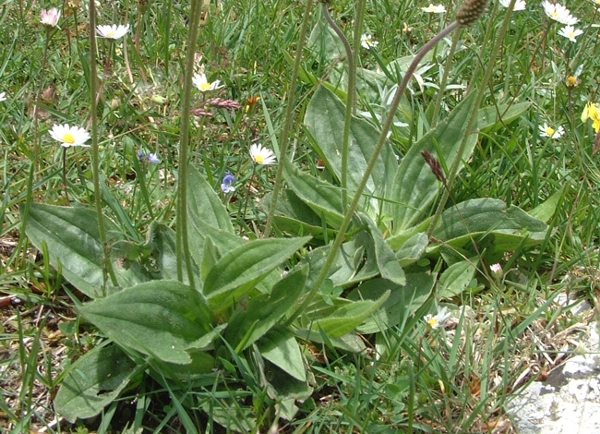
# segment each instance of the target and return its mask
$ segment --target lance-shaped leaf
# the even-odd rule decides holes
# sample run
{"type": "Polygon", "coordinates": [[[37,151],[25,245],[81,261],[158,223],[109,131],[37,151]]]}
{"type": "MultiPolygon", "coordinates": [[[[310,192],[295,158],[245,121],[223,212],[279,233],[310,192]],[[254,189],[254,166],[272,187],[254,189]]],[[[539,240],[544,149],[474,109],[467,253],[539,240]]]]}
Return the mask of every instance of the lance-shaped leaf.
{"type": "Polygon", "coordinates": [[[229,320],[225,334],[225,339],[239,352],[245,349],[266,333],[281,320],[288,310],[293,307],[300,297],[305,287],[306,278],[308,267],[296,268],[274,286],[270,294],[260,294],[250,299],[245,309],[237,309],[229,320]]]}
{"type": "Polygon", "coordinates": [[[97,347],[85,354],[69,367],[56,396],[54,403],[57,412],[66,419],[72,422],[79,418],[87,418],[92,417],[100,413],[104,407],[114,401],[125,387],[129,384],[135,372],[136,364],[115,344],[102,347],[97,347]]]}
{"type": "MultiPolygon", "coordinates": [[[[324,159],[327,167],[337,179],[341,179],[342,137],[345,120],[345,106],[340,99],[321,85],[316,91],[308,105],[304,121],[313,139],[313,144],[317,153],[324,159]]],[[[350,194],[354,193],[362,178],[368,163],[374,153],[379,134],[375,128],[365,120],[360,118],[352,118],[351,123],[348,152],[348,189],[350,194]]],[[[370,196],[370,201],[375,210],[379,209],[376,197],[384,197],[384,189],[393,181],[397,167],[397,161],[391,146],[386,143],[383,147],[378,157],[363,194],[370,196]]]]}
{"type": "Polygon", "coordinates": [[[281,326],[273,328],[256,343],[262,356],[294,378],[300,381],[306,381],[306,371],[302,354],[293,333],[281,326]]]}
{"type": "Polygon", "coordinates": [[[386,198],[386,214],[391,216],[393,223],[393,234],[395,235],[415,225],[430,215],[432,204],[439,191],[440,185],[430,167],[421,154],[423,150],[427,151],[445,164],[446,167],[451,167],[455,158],[460,158],[464,161],[470,156],[476,143],[477,134],[466,131],[467,119],[476,93],[472,93],[463,100],[450,114],[447,119],[441,122],[411,147],[402,159],[390,193],[386,198]],[[464,134],[470,134],[462,156],[456,156],[464,134]]]}
{"type": "Polygon", "coordinates": [[[316,331],[320,330],[325,334],[334,338],[342,336],[352,331],[358,327],[369,317],[377,311],[389,296],[390,292],[389,290],[383,293],[377,300],[370,300],[351,302],[337,309],[330,315],[324,318],[315,319],[311,324],[310,329],[316,331]]]}
{"type": "MultiPolygon", "coordinates": [[[[346,286],[376,276],[380,271],[374,254],[368,255],[365,259],[365,245],[373,242],[365,231],[361,231],[353,237],[347,242],[342,244],[336,253],[334,261],[330,267],[327,277],[336,286],[346,286]]],[[[303,259],[303,263],[309,264],[310,270],[307,285],[310,287],[313,283],[313,279],[318,276],[325,263],[327,257],[331,248],[331,244],[311,250],[303,259]]]]}
{"type": "Polygon", "coordinates": [[[341,199],[341,190],[337,187],[327,182],[303,172],[297,169],[293,164],[286,160],[284,163],[284,174],[289,186],[299,198],[307,204],[318,216],[322,216],[329,225],[337,229],[343,220],[342,204],[341,199]]]}
{"type": "Polygon", "coordinates": [[[439,297],[446,298],[450,298],[458,295],[465,291],[474,277],[477,270],[478,257],[470,258],[453,264],[445,270],[440,276],[438,284],[439,288],[439,297]]]}
{"type": "MultiPolygon", "coordinates": [[[[445,244],[449,244],[455,247],[461,247],[480,234],[494,234],[496,249],[511,250],[517,247],[525,239],[529,239],[530,244],[534,244],[544,239],[547,227],[545,223],[531,216],[516,206],[507,207],[503,201],[496,199],[484,198],[465,201],[444,211],[439,224],[432,233],[433,237],[444,241],[445,244]]],[[[435,245],[427,251],[431,252],[435,245]]]]}
{"type": "Polygon", "coordinates": [[[214,317],[202,295],[194,289],[177,281],[153,281],[131,287],[109,296],[83,305],[78,309],[83,317],[92,323],[111,339],[120,345],[157,358],[164,361],[179,364],[189,364],[192,360],[185,349],[212,329],[214,322],[214,317]]]}
{"type": "Polygon", "coordinates": [[[381,308],[356,329],[361,333],[375,333],[406,322],[410,316],[416,312],[429,298],[435,282],[434,275],[430,273],[413,273],[407,275],[406,285],[400,286],[384,279],[373,279],[365,282],[348,294],[348,298],[352,300],[376,300],[387,291],[391,291],[390,296],[386,299],[381,308]]]}
{"type": "MultiPolygon", "coordinates": [[[[93,299],[102,293],[104,271],[103,258],[104,253],[100,239],[95,211],[87,208],[63,207],[35,203],[30,206],[27,222],[26,233],[31,242],[40,250],[45,241],[50,257],[51,266],[57,267],[60,261],[62,272],[65,278],[82,292],[93,299]]],[[[119,287],[127,287],[151,279],[151,275],[140,267],[123,267],[121,258],[113,257],[111,259],[119,287]]],[[[126,241],[123,235],[116,225],[103,216],[104,226],[109,247],[116,246],[116,250],[126,241]]],[[[115,292],[116,288],[111,287],[109,280],[108,285],[108,293],[115,292]]]]}
{"type": "Polygon", "coordinates": [[[380,273],[383,278],[391,281],[402,286],[407,282],[402,268],[398,259],[392,250],[385,241],[379,229],[371,219],[366,214],[359,214],[361,221],[367,225],[368,231],[372,242],[367,254],[374,256],[380,273]]]}
{"type": "Polygon", "coordinates": [[[187,195],[188,205],[188,218],[192,221],[202,221],[220,230],[234,234],[234,229],[229,214],[226,209],[221,200],[214,190],[208,183],[202,174],[190,163],[188,169],[187,195]]]}
{"type": "Polygon", "coordinates": [[[505,126],[518,118],[526,112],[532,104],[528,101],[509,105],[505,104],[498,106],[491,106],[480,109],[478,116],[479,122],[478,122],[480,130],[485,133],[489,133],[502,127],[505,126]]]}
{"type": "Polygon", "coordinates": [[[221,259],[217,262],[209,273],[204,283],[203,291],[212,309],[216,312],[220,312],[228,308],[233,302],[251,289],[277,267],[286,261],[311,238],[309,237],[282,239],[260,239],[252,241],[231,250],[224,254],[221,259]]]}

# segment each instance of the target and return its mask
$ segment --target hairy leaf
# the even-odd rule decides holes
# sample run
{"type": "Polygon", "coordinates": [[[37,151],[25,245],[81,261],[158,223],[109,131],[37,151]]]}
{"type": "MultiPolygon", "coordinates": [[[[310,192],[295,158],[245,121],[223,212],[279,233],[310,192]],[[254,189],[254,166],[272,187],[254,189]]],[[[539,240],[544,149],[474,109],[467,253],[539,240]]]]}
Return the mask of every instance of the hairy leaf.
{"type": "Polygon", "coordinates": [[[468,116],[472,105],[475,93],[468,96],[452,111],[447,119],[441,122],[411,147],[401,161],[391,191],[387,197],[385,214],[390,215],[393,222],[393,235],[398,234],[425,219],[431,214],[431,207],[437,195],[441,185],[420,152],[426,151],[435,156],[445,167],[451,167],[453,162],[456,158],[467,159],[471,154],[476,142],[477,135],[465,130],[468,116]],[[464,134],[470,134],[463,155],[457,156],[461,141],[464,134]]]}
{"type": "Polygon", "coordinates": [[[306,371],[302,354],[293,333],[281,326],[277,326],[269,330],[257,343],[261,355],[272,363],[280,368],[290,376],[300,381],[306,381],[306,371]]]}
{"type": "Polygon", "coordinates": [[[259,239],[244,244],[225,253],[210,271],[204,283],[203,291],[212,309],[216,312],[220,312],[226,309],[237,299],[251,289],[277,267],[286,261],[311,238],[309,237],[289,239],[259,239]]]}
{"type": "Polygon", "coordinates": [[[112,295],[83,305],[78,309],[83,317],[95,325],[110,338],[120,345],[157,358],[164,361],[179,364],[189,364],[192,360],[186,350],[190,344],[199,339],[211,330],[215,320],[204,299],[198,291],[177,281],[154,281],[137,285],[112,295]]]}
{"type": "Polygon", "coordinates": [[[125,387],[130,383],[135,372],[136,364],[115,344],[102,347],[97,347],[82,356],[70,367],[62,382],[55,399],[54,404],[57,412],[72,423],[79,418],[87,418],[92,417],[100,413],[104,407],[114,401],[125,387]]]}
{"type": "MultiPolygon", "coordinates": [[[[82,292],[91,298],[95,298],[102,295],[104,270],[103,263],[103,250],[98,229],[96,214],[92,209],[75,207],[63,207],[33,203],[30,208],[27,222],[26,233],[31,242],[40,250],[44,241],[50,255],[50,263],[56,268],[60,262],[63,276],[82,292]]],[[[119,287],[127,287],[151,279],[152,275],[139,266],[126,266],[125,258],[114,255],[111,259],[119,287]]],[[[127,241],[124,236],[114,223],[103,217],[109,248],[121,249],[127,241]]],[[[120,290],[111,286],[109,281],[106,289],[109,294],[120,290]]]]}

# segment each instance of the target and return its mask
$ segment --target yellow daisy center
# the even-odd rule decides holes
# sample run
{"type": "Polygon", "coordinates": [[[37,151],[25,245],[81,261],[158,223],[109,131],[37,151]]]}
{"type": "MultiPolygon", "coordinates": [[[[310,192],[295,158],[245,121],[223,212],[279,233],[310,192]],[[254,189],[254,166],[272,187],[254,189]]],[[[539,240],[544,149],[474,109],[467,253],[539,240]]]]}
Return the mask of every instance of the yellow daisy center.
{"type": "Polygon", "coordinates": [[[261,164],[263,163],[264,159],[261,155],[256,155],[254,158],[256,163],[261,164]]]}
{"type": "Polygon", "coordinates": [[[434,317],[431,318],[427,320],[427,324],[433,328],[438,324],[438,320],[434,317]]]}
{"type": "Polygon", "coordinates": [[[115,34],[115,31],[111,29],[106,32],[106,37],[113,38],[115,34]]]}
{"type": "Polygon", "coordinates": [[[545,132],[548,136],[552,136],[553,135],[555,131],[554,129],[550,127],[546,127],[545,132]]]}
{"type": "Polygon", "coordinates": [[[72,133],[66,132],[68,133],[63,134],[62,141],[66,143],[70,143],[71,144],[75,142],[75,138],[72,133]]]}
{"type": "Polygon", "coordinates": [[[211,83],[205,82],[200,84],[200,90],[203,91],[210,90],[211,88],[211,83]]]}

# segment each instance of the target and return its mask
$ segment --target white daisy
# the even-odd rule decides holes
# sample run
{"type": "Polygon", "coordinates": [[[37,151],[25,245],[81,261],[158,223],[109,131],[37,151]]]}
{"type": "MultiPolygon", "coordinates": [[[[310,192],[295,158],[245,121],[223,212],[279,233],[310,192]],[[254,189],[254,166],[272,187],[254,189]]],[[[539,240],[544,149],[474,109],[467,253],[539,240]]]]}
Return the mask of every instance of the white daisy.
{"type": "MultiPolygon", "coordinates": [[[[523,0],[516,0],[515,5],[514,3],[513,11],[518,11],[527,9],[526,8],[526,2],[523,0]]],[[[503,7],[508,8],[511,2],[511,0],[499,0],[499,2],[503,7]]]]}
{"type": "Polygon", "coordinates": [[[371,34],[363,34],[361,37],[361,45],[366,49],[375,48],[380,43],[377,41],[373,40],[371,34]]]}
{"type": "Polygon", "coordinates": [[[561,125],[556,129],[549,127],[547,123],[543,123],[545,124],[539,126],[540,134],[544,137],[548,137],[553,139],[557,139],[561,137],[564,133],[564,129],[561,125]]]}
{"type": "Polygon", "coordinates": [[[552,3],[546,0],[541,4],[547,16],[552,19],[563,24],[568,25],[572,25],[576,24],[579,20],[571,15],[570,11],[565,7],[557,3],[552,3]]]}
{"type": "Polygon", "coordinates": [[[444,307],[435,315],[428,314],[424,316],[424,321],[433,329],[437,329],[444,326],[444,324],[451,316],[450,312],[448,312],[446,307],[444,307]]]}
{"type": "Polygon", "coordinates": [[[559,35],[563,36],[573,42],[576,42],[576,37],[584,33],[581,29],[576,29],[572,26],[566,26],[561,29],[558,32],[559,35]]]}
{"type": "Polygon", "coordinates": [[[96,30],[99,36],[104,38],[113,39],[119,39],[126,35],[129,30],[129,24],[123,25],[118,25],[112,24],[114,25],[101,25],[97,26],[96,30]]]}
{"type": "Polygon", "coordinates": [[[216,80],[213,82],[208,82],[205,74],[203,73],[193,75],[192,81],[195,87],[202,92],[210,91],[219,89],[225,86],[220,85],[220,80],[216,80]]]}
{"type": "Polygon", "coordinates": [[[42,8],[40,13],[41,17],[40,20],[42,25],[46,25],[52,27],[56,27],[59,19],[62,13],[56,8],[51,8],[47,10],[42,8]]]}
{"type": "Polygon", "coordinates": [[[446,11],[445,7],[442,5],[434,5],[430,3],[428,7],[421,7],[422,11],[429,13],[437,13],[437,14],[441,13],[445,13],[446,11]]]}
{"type": "Polygon", "coordinates": [[[276,163],[276,157],[272,151],[264,147],[260,144],[252,144],[249,152],[252,159],[256,164],[265,165],[270,165],[276,163]]]}
{"type": "Polygon", "coordinates": [[[67,147],[75,146],[90,147],[84,143],[91,138],[89,134],[85,129],[75,126],[69,126],[68,124],[60,125],[55,124],[49,132],[52,138],[60,142],[62,147],[69,148],[67,147]]]}

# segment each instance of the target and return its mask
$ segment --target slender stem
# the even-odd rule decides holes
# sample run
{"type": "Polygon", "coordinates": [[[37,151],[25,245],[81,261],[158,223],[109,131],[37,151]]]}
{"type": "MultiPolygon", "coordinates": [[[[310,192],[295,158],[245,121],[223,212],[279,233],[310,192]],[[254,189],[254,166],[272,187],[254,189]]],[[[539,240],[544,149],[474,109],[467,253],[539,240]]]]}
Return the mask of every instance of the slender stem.
{"type": "Polygon", "coordinates": [[[199,22],[201,11],[202,0],[192,0],[191,5],[189,28],[187,43],[185,72],[181,108],[181,128],[180,135],[178,193],[176,239],[177,243],[177,270],[178,280],[183,281],[183,261],[185,260],[189,284],[194,286],[194,280],[191,256],[189,250],[187,219],[187,176],[188,168],[190,112],[192,84],[192,78],[194,71],[194,59],[199,30],[199,22]]]}
{"type": "Polygon", "coordinates": [[[410,80],[418,65],[428,51],[432,49],[435,45],[438,42],[451,32],[458,27],[458,23],[454,21],[424,45],[417,54],[408,68],[400,84],[397,89],[393,99],[372,156],[366,168],[360,183],[357,188],[352,201],[341,224],[336,237],[326,258],[323,266],[312,287],[300,305],[288,319],[287,323],[290,324],[306,309],[327,277],[340,247],[346,235],[345,234],[349,226],[359,202],[363,191],[376,164],[380,153],[386,140],[388,131],[389,131],[394,120],[395,114],[402,96],[407,87],[410,80]]]}
{"type": "Polygon", "coordinates": [[[241,221],[245,220],[249,199],[251,195],[250,189],[255,178],[256,174],[256,170],[257,164],[253,163],[253,171],[251,176],[247,184],[247,191],[243,206],[243,212],[242,209],[241,204],[240,202],[240,207],[238,211],[238,216],[242,215],[241,216],[241,221]]]}
{"type": "MultiPolygon", "coordinates": [[[[353,40],[353,47],[355,48],[353,52],[353,61],[354,65],[358,65],[359,49],[361,40],[362,30],[365,12],[366,4],[366,0],[358,0],[357,3],[355,21],[354,19],[353,40]]],[[[353,115],[356,115],[356,94],[353,89],[353,93],[349,96],[352,103],[352,111],[353,115]]],[[[356,77],[356,67],[354,71],[349,73],[349,81],[348,88],[350,91],[350,74],[354,74],[353,78],[354,82],[353,87],[355,87],[356,77]]]]}
{"type": "Polygon", "coordinates": [[[444,68],[442,79],[440,84],[432,118],[431,129],[435,128],[437,123],[444,93],[448,78],[453,56],[455,52],[460,36],[460,32],[456,32],[454,35],[451,47],[444,68]]]}
{"type": "Polygon", "coordinates": [[[280,154],[278,157],[278,165],[272,197],[268,212],[266,225],[264,232],[265,239],[270,235],[272,228],[272,222],[276,207],[277,200],[283,184],[283,171],[285,160],[287,157],[287,152],[295,102],[295,94],[297,82],[304,45],[313,3],[313,0],[307,0],[306,8],[301,26],[292,74],[288,88],[287,95],[287,103],[285,120],[279,145],[280,149],[280,154]]]}
{"type": "Polygon", "coordinates": [[[109,247],[107,243],[102,210],[99,165],[98,129],[97,108],[97,73],[96,54],[97,50],[95,28],[95,0],[89,0],[90,22],[90,30],[89,34],[90,48],[90,98],[92,152],[92,162],[94,193],[96,211],[100,241],[103,249],[103,286],[106,291],[107,280],[109,276],[114,286],[118,286],[118,282],[114,273],[110,259],[109,247]]]}
{"type": "MultiPolygon", "coordinates": [[[[47,57],[48,49],[51,36],[50,28],[46,25],[45,42],[39,78],[39,83],[34,100],[34,104],[32,112],[32,116],[34,127],[33,150],[33,161],[31,162],[30,169],[27,181],[27,193],[22,216],[19,241],[15,249],[16,253],[20,251],[26,239],[26,228],[30,206],[33,200],[33,185],[39,157],[39,123],[38,112],[42,91],[44,85],[47,57]]],[[[16,258],[25,258],[27,255],[17,255],[16,258]]]]}
{"type": "Polygon", "coordinates": [[[63,186],[67,205],[69,203],[68,191],[67,184],[67,175],[66,177],[67,171],[67,149],[68,148],[64,147],[62,148],[63,166],[62,174],[63,186]]]}
{"type": "Polygon", "coordinates": [[[322,2],[322,10],[325,17],[330,26],[341,40],[345,50],[348,63],[348,84],[346,102],[345,118],[342,142],[341,169],[341,179],[340,179],[342,191],[342,209],[346,209],[348,198],[348,188],[347,184],[348,174],[348,158],[352,115],[355,104],[356,69],[354,53],[343,31],[339,28],[330,15],[326,4],[322,2]]]}
{"type": "Polygon", "coordinates": [[[448,188],[444,189],[435,213],[432,218],[427,231],[427,236],[431,235],[437,224],[448,200],[450,196],[451,187],[457,175],[462,159],[467,142],[477,119],[479,108],[484,96],[486,89],[486,83],[488,83],[495,66],[494,62],[500,50],[503,45],[506,32],[510,23],[511,13],[505,15],[501,28],[496,37],[496,41],[489,58],[485,72],[474,103],[472,106],[466,122],[465,133],[461,141],[458,151],[447,176],[447,182],[448,188]]]}

